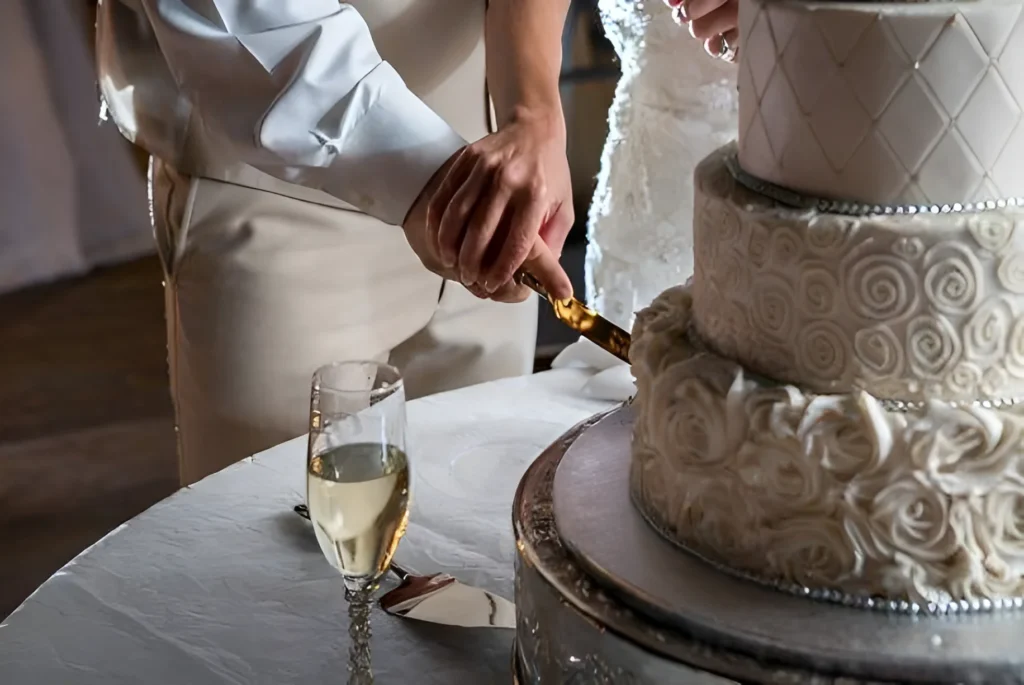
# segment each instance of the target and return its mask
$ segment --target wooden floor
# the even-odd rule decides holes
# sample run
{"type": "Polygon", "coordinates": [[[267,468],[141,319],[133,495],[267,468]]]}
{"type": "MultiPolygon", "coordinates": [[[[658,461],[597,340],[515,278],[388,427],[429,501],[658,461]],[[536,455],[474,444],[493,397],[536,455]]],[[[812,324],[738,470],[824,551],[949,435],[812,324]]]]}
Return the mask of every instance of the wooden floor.
{"type": "Polygon", "coordinates": [[[146,259],[75,280],[0,297],[0,576],[0,617],[6,616],[41,582],[102,535],[174,491],[177,482],[172,413],[166,378],[166,351],[160,266],[155,259],[146,259]]]}

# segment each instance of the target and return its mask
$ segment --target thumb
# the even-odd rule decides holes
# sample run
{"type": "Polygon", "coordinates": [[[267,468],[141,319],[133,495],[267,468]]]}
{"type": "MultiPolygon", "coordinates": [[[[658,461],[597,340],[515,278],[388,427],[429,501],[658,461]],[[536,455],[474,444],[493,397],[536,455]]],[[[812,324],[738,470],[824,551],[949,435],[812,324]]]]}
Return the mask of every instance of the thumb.
{"type": "Polygon", "coordinates": [[[548,294],[557,299],[567,299],[572,297],[573,289],[571,281],[556,257],[546,243],[538,236],[535,240],[528,256],[523,265],[523,269],[536,278],[544,287],[548,294]]]}

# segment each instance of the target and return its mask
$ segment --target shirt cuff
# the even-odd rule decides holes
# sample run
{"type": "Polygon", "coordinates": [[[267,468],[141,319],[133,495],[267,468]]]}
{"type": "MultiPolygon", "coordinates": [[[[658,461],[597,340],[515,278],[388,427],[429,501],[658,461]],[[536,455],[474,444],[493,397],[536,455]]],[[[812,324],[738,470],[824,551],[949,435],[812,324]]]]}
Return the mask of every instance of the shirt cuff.
{"type": "Polygon", "coordinates": [[[385,61],[363,80],[362,87],[371,86],[376,92],[376,97],[345,139],[343,148],[333,162],[324,180],[323,189],[386,223],[400,226],[427,183],[444,163],[467,143],[438,115],[409,90],[397,72],[385,61]]]}

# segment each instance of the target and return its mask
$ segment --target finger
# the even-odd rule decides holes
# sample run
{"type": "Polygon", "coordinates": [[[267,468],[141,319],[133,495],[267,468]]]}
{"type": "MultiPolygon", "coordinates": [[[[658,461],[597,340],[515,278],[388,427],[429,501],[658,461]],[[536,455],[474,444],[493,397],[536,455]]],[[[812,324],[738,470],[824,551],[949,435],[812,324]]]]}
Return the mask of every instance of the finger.
{"type": "Polygon", "coordinates": [[[544,242],[538,238],[533,245],[523,265],[523,269],[535,277],[544,287],[548,294],[557,299],[567,299],[573,296],[573,289],[571,281],[560,264],[558,260],[544,242]]]}
{"type": "Polygon", "coordinates": [[[513,280],[496,289],[494,293],[488,293],[479,285],[464,286],[468,291],[476,297],[482,299],[488,299],[499,302],[506,303],[518,303],[526,300],[532,292],[528,287],[516,284],[513,280]]]}
{"type": "Polygon", "coordinates": [[[516,270],[518,270],[530,253],[533,246],[537,239],[547,211],[541,203],[542,194],[532,194],[523,204],[514,209],[500,250],[494,260],[489,263],[483,275],[484,286],[489,290],[512,279],[516,270]]]}
{"type": "MultiPolygon", "coordinates": [[[[472,170],[452,196],[450,201],[443,214],[438,234],[438,248],[443,262],[451,268],[459,264],[459,250],[469,227],[469,220],[487,188],[491,174],[482,160],[477,160],[472,170]]],[[[476,279],[463,282],[472,283],[476,279]]]]}
{"type": "Polygon", "coordinates": [[[691,22],[708,15],[726,4],[730,0],[689,0],[683,6],[685,10],[686,19],[691,22]]]}
{"type": "MultiPolygon", "coordinates": [[[[718,37],[717,44],[713,47],[716,51],[715,55],[718,59],[734,65],[738,60],[739,56],[739,48],[732,42],[727,37],[729,33],[733,34],[738,40],[738,31],[735,30],[718,37]]],[[[705,51],[710,50],[706,40],[705,45],[705,51]]]]}
{"type": "Polygon", "coordinates": [[[496,289],[489,297],[494,301],[511,304],[525,301],[531,295],[532,291],[527,286],[519,285],[511,281],[496,289]]]}
{"type": "Polygon", "coordinates": [[[724,44],[723,41],[723,36],[717,35],[703,41],[703,46],[705,51],[709,56],[717,59],[722,56],[724,44]]]}
{"type": "Polygon", "coordinates": [[[721,35],[737,28],[738,24],[738,12],[736,4],[729,3],[690,23],[690,32],[693,37],[702,40],[707,40],[721,35]]]}
{"type": "MultiPolygon", "coordinates": [[[[437,252],[440,259],[444,262],[440,252],[439,235],[443,217],[457,190],[463,186],[466,179],[472,171],[473,167],[471,160],[464,150],[454,162],[445,177],[434,192],[428,204],[427,215],[426,237],[428,246],[437,252]]],[[[454,260],[451,264],[443,264],[447,268],[454,267],[454,260]]]]}
{"type": "MultiPolygon", "coordinates": [[[[718,35],[704,41],[704,48],[707,54],[714,58],[723,60],[729,63],[735,63],[738,59],[738,48],[731,43],[726,36],[718,35]]],[[[738,38],[738,31],[732,31],[731,33],[738,38]]]]}
{"type": "Polygon", "coordinates": [[[540,235],[556,258],[560,258],[566,240],[575,222],[575,216],[571,202],[564,202],[541,229],[540,235]]]}
{"type": "MultiPolygon", "coordinates": [[[[464,282],[473,283],[482,282],[486,289],[488,282],[483,270],[485,257],[503,219],[509,209],[509,202],[512,196],[511,190],[505,184],[493,183],[484,199],[478,203],[468,225],[458,257],[458,264],[464,282]]],[[[495,281],[496,285],[505,281],[495,281]]]]}

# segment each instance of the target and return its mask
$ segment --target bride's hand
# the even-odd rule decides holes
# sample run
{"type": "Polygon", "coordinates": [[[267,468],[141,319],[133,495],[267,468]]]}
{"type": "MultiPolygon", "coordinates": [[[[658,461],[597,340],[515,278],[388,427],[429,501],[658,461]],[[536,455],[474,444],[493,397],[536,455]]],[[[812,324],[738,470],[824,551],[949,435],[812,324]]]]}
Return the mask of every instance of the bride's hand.
{"type": "Polygon", "coordinates": [[[690,32],[693,37],[703,41],[705,49],[711,56],[720,58],[730,62],[735,62],[737,57],[740,37],[738,31],[738,0],[664,0],[673,11],[673,17],[677,23],[688,25],[690,32]]]}

